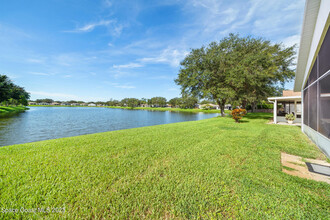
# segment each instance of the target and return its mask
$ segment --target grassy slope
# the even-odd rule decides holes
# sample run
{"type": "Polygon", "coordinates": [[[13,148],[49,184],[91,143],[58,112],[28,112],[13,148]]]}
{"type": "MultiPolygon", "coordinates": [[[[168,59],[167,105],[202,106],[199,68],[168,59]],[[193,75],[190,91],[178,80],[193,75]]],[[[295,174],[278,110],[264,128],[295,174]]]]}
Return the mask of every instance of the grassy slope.
{"type": "MultiPolygon", "coordinates": [[[[186,218],[201,217],[268,218],[325,219],[330,216],[330,186],[327,184],[290,176],[281,172],[280,155],[281,150],[296,155],[314,158],[320,157],[320,152],[297,127],[264,124],[270,114],[255,114],[238,125],[228,118],[218,118],[109,132],[31,143],[0,148],[0,207],[10,208],[65,207],[67,211],[63,214],[48,214],[54,218],[68,217],[99,218],[103,217],[136,218],[166,218],[173,217],[186,218]]],[[[0,211],[0,217],[13,217],[0,211]]],[[[45,213],[37,213],[30,216],[45,215],[45,213]]]]}
{"type": "Polygon", "coordinates": [[[4,106],[0,106],[0,115],[10,113],[22,112],[26,110],[27,110],[27,108],[22,106],[7,106],[9,107],[4,106]]]}
{"type": "MultiPolygon", "coordinates": [[[[136,107],[132,110],[144,110],[163,111],[168,111],[187,112],[191,112],[195,113],[199,112],[210,113],[220,113],[220,110],[216,110],[214,109],[210,110],[196,109],[190,109],[172,108],[168,108],[154,107],[156,108],[148,107],[136,107]]],[[[89,106],[63,106],[57,105],[59,106],[51,105],[28,105],[31,107],[91,107],[89,106]]],[[[131,109],[133,108],[128,107],[110,106],[92,106],[95,107],[104,107],[109,108],[126,109],[131,109]]],[[[229,113],[229,111],[224,111],[227,113],[229,113]]]]}

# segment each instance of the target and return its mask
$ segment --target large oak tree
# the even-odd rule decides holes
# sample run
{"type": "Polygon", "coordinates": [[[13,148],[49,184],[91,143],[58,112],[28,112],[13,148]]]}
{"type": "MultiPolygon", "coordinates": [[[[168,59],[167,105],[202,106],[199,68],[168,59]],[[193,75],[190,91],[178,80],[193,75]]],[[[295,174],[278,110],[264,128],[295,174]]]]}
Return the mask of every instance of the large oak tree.
{"type": "Polygon", "coordinates": [[[198,49],[192,49],[182,62],[178,78],[174,81],[181,86],[182,94],[189,94],[203,98],[208,98],[216,101],[220,108],[222,116],[224,116],[224,105],[229,102],[235,105],[241,105],[245,108],[248,103],[253,105],[269,96],[275,95],[280,85],[294,77],[294,70],[292,69],[294,57],[294,46],[286,48],[281,44],[273,44],[269,41],[264,40],[260,38],[246,37],[240,37],[237,35],[231,34],[218,42],[212,42],[206,47],[202,47],[198,49]]]}

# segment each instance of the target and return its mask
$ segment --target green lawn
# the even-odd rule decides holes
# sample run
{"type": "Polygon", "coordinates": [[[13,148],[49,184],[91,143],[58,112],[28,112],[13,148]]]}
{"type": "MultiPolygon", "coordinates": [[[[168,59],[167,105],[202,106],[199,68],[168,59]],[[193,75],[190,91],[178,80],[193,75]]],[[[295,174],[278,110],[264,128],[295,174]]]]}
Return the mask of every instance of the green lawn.
{"type": "Polygon", "coordinates": [[[305,157],[316,158],[325,158],[320,152],[297,127],[265,124],[271,114],[248,114],[243,123],[238,124],[229,118],[215,118],[198,121],[178,123],[101,133],[4,147],[0,149],[0,218],[26,217],[75,218],[119,218],[123,219],[134,218],[195,218],[284,219],[328,219],[330,215],[330,185],[288,175],[281,172],[280,151],[305,157]],[[19,212],[15,214],[3,213],[3,209],[15,208],[19,210],[22,207],[26,209],[37,208],[58,208],[65,207],[65,213],[50,213],[40,212],[29,214],[19,212]]]}
{"type": "Polygon", "coordinates": [[[0,106],[0,116],[6,114],[14,113],[23,112],[28,109],[29,108],[27,108],[23,106],[0,106]]]}

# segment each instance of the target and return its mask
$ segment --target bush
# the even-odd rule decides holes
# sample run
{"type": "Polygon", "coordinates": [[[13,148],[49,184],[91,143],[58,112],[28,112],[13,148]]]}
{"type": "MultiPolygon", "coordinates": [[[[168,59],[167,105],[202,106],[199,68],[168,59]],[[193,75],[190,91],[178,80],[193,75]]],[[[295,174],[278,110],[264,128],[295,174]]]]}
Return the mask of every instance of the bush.
{"type": "MultiPolygon", "coordinates": [[[[256,107],[258,109],[273,109],[273,104],[270,104],[263,101],[263,102],[257,104],[256,107]]],[[[252,106],[251,105],[247,105],[246,108],[246,110],[251,110],[252,108],[252,106]]]]}
{"type": "Polygon", "coordinates": [[[286,120],[290,121],[294,121],[295,120],[295,116],[291,113],[292,114],[286,114],[285,116],[286,120]]]}
{"type": "Polygon", "coordinates": [[[263,104],[258,104],[257,107],[257,109],[273,109],[273,104],[261,103],[263,104]]]}
{"type": "Polygon", "coordinates": [[[239,120],[243,118],[243,116],[247,115],[246,114],[246,110],[244,109],[236,109],[232,110],[231,114],[236,123],[239,123],[239,120]]]}

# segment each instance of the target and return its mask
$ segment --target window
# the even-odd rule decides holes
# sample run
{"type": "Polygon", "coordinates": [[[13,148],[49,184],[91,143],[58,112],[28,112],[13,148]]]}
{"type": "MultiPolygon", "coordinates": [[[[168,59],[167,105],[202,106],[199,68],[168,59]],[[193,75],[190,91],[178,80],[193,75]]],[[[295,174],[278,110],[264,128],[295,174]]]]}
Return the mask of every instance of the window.
{"type": "Polygon", "coordinates": [[[322,134],[328,138],[330,138],[330,70],[330,31],[328,30],[325,37],[310,73],[303,91],[303,99],[304,103],[303,107],[304,113],[303,118],[304,124],[317,131],[322,134]]]}
{"type": "Polygon", "coordinates": [[[309,79],[309,84],[310,84],[317,80],[318,76],[317,75],[317,59],[316,59],[313,67],[310,74],[309,79]]]}
{"type": "Polygon", "coordinates": [[[304,124],[308,126],[309,125],[308,120],[308,89],[305,89],[303,92],[303,104],[304,104],[303,108],[304,112],[303,119],[304,124]]]}
{"type": "Polygon", "coordinates": [[[325,37],[319,52],[319,76],[321,76],[327,72],[330,68],[330,33],[329,28],[325,37]]]}
{"type": "Polygon", "coordinates": [[[312,129],[317,130],[317,83],[316,83],[311,86],[310,86],[308,90],[309,90],[309,115],[308,113],[309,121],[309,127],[314,128],[312,129]]]}
{"type": "Polygon", "coordinates": [[[304,124],[317,131],[322,134],[328,138],[330,138],[330,70],[330,33],[329,28],[321,46],[319,53],[316,57],[315,62],[308,77],[306,84],[303,91],[304,97],[304,104],[303,108],[304,112],[304,124]]]}
{"type": "Polygon", "coordinates": [[[320,96],[319,98],[320,102],[319,107],[319,132],[325,136],[329,138],[330,138],[330,75],[329,73],[326,77],[322,78],[319,82],[319,92],[320,96]]]}

